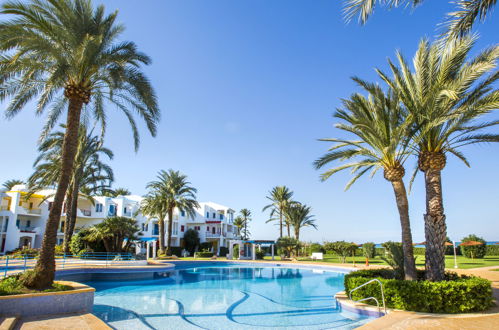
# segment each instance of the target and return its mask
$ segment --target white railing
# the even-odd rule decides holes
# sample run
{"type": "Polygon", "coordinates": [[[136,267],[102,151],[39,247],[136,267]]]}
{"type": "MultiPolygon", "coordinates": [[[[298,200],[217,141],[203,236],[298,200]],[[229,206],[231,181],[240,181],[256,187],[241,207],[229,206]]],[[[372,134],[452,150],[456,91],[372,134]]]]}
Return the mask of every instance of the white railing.
{"type": "Polygon", "coordinates": [[[87,209],[79,209],[79,210],[83,216],[87,216],[90,217],[91,215],[91,210],[87,209]]]}
{"type": "Polygon", "coordinates": [[[357,290],[369,284],[376,282],[380,285],[381,291],[382,300],[384,312],[385,314],[387,313],[386,309],[383,285],[378,279],[373,279],[349,291],[349,299],[355,302],[360,302],[368,300],[374,300],[377,304],[378,309],[379,311],[380,307],[378,299],[372,296],[358,300],[356,300],[352,299],[352,293],[357,290]]]}

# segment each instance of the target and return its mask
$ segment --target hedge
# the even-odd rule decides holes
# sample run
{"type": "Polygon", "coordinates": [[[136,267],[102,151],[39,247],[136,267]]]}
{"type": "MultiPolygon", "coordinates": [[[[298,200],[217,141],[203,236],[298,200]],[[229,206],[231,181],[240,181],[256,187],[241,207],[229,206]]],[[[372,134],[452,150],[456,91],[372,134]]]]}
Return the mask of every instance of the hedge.
{"type": "MultiPolygon", "coordinates": [[[[446,273],[446,281],[432,282],[424,280],[424,271],[418,271],[418,281],[397,280],[393,278],[393,271],[385,269],[380,270],[361,270],[346,275],[344,279],[345,289],[348,294],[354,288],[374,278],[380,280],[383,284],[386,306],[390,308],[419,312],[440,313],[446,313],[453,314],[457,313],[478,312],[486,310],[492,306],[492,290],[490,281],[476,277],[460,276],[455,273],[446,273]]],[[[379,285],[372,283],[353,292],[352,297],[356,300],[373,296],[377,298],[381,304],[382,300],[379,285]]],[[[376,302],[366,301],[372,304],[376,302]]]]}
{"type": "Polygon", "coordinates": [[[195,258],[209,258],[213,256],[214,254],[212,252],[208,252],[202,251],[204,252],[196,252],[194,255],[195,258]]]}
{"type": "Polygon", "coordinates": [[[487,245],[486,248],[486,256],[499,256],[499,245],[487,245]]]}

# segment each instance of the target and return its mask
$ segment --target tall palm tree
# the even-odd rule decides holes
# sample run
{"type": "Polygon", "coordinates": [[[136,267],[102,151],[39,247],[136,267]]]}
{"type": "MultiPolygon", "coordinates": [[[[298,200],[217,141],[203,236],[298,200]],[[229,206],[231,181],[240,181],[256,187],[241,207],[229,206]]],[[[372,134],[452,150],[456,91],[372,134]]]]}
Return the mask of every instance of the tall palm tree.
{"type": "Polygon", "coordinates": [[[288,187],[284,186],[276,186],[269,192],[269,196],[266,198],[272,202],[272,203],[264,207],[263,210],[264,212],[269,209],[271,210],[270,214],[270,218],[267,222],[279,220],[280,234],[279,238],[283,236],[283,223],[286,222],[288,231],[288,236],[290,236],[290,225],[285,221],[284,214],[286,209],[293,203],[292,199],[293,193],[288,187]],[[278,216],[276,219],[276,214],[278,216]]]}
{"type": "Polygon", "coordinates": [[[37,100],[36,109],[37,114],[43,114],[49,107],[49,111],[42,138],[49,132],[67,107],[66,129],[62,151],[62,169],[53,203],[47,223],[40,253],[35,269],[35,275],[25,279],[25,286],[39,289],[49,287],[53,282],[55,271],[54,251],[56,242],[57,229],[66,192],[69,185],[77,147],[78,131],[82,111],[100,121],[104,130],[106,125],[105,102],[113,104],[124,113],[131,125],[136,150],[139,144],[138,132],[133,113],[137,113],[144,119],[151,134],[155,135],[160,114],[155,94],[149,81],[140,69],[141,65],[150,63],[149,57],[138,51],[134,42],[118,41],[124,28],[116,23],[117,11],[107,16],[102,5],[94,9],[90,0],[32,0],[27,3],[16,1],[7,1],[2,4],[0,12],[5,18],[0,23],[0,101],[10,100],[5,112],[7,118],[13,118],[30,100],[37,100]]]}
{"type": "MultiPolygon", "coordinates": [[[[457,7],[456,11],[452,12],[448,14],[447,27],[445,34],[446,39],[455,39],[467,35],[472,29],[473,25],[478,18],[482,21],[491,13],[498,0],[459,0],[454,2],[457,7]]],[[[345,6],[344,8],[345,18],[349,21],[358,15],[360,23],[365,24],[377,5],[387,6],[391,8],[402,6],[410,6],[415,7],[422,3],[424,0],[344,0],[345,6]]]]}
{"type": "Polygon", "coordinates": [[[240,217],[241,217],[244,224],[244,228],[242,233],[243,235],[243,239],[245,240],[249,239],[250,234],[248,230],[248,225],[250,220],[251,222],[251,211],[248,209],[244,208],[240,210],[240,217]]]}
{"type": "Polygon", "coordinates": [[[159,254],[165,254],[165,221],[167,214],[167,202],[165,194],[161,193],[161,189],[154,188],[154,189],[148,192],[146,196],[142,200],[140,208],[140,212],[144,215],[148,217],[148,221],[155,218],[158,222],[159,232],[159,254]]]}
{"type": "Polygon", "coordinates": [[[398,209],[402,233],[402,241],[404,252],[404,267],[406,279],[411,280],[416,280],[416,268],[413,254],[412,235],[410,225],[408,200],[405,185],[403,179],[405,172],[404,164],[410,154],[409,145],[410,122],[399,102],[397,97],[391,92],[386,93],[377,85],[371,84],[357,78],[353,79],[368,93],[368,97],[358,94],[353,94],[349,100],[343,100],[343,109],[338,109],[334,116],[345,122],[336,124],[337,128],[355,135],[358,140],[330,139],[321,140],[335,143],[325,155],[314,162],[317,169],[336,161],[352,160],[353,161],[328,170],[321,176],[324,181],[337,172],[350,168],[354,177],[347,185],[346,190],[363,175],[370,171],[372,176],[381,168],[384,173],[384,178],[392,184],[398,209]]]}
{"type": "Polygon", "coordinates": [[[241,216],[237,216],[234,220],[233,224],[237,229],[237,236],[240,238],[242,238],[242,232],[245,225],[245,221],[244,220],[241,216]]]}
{"type": "Polygon", "coordinates": [[[5,181],[2,185],[2,187],[7,191],[11,190],[15,185],[19,185],[24,184],[24,182],[23,180],[16,179],[12,179],[5,181]]]}
{"type": "MultiPolygon", "coordinates": [[[[103,141],[97,136],[93,136],[93,130],[87,131],[86,125],[80,125],[78,137],[78,144],[69,188],[66,194],[66,221],[64,237],[64,252],[69,253],[69,243],[73,234],[76,222],[79,197],[84,197],[93,204],[95,200],[90,196],[100,192],[108,190],[114,178],[112,169],[106,164],[102,162],[100,156],[105,156],[110,159],[114,158],[111,149],[103,147],[103,141]],[[85,188],[85,193],[82,192],[82,188],[85,188]]],[[[35,171],[28,180],[28,184],[31,193],[49,186],[54,186],[61,174],[61,156],[64,139],[64,131],[59,131],[50,134],[41,144],[37,150],[41,153],[34,162],[35,171]]],[[[61,128],[65,129],[65,125],[61,125],[61,128]]]]}
{"type": "Polygon", "coordinates": [[[157,180],[149,183],[147,187],[153,195],[159,200],[158,203],[163,203],[165,212],[168,217],[168,222],[166,246],[166,254],[171,255],[171,240],[173,224],[173,215],[175,208],[182,212],[184,212],[193,218],[195,215],[195,209],[199,207],[196,197],[197,190],[189,184],[192,184],[187,180],[187,176],[182,174],[178,171],[170,170],[166,171],[162,170],[157,174],[157,180]]]}
{"type": "Polygon", "coordinates": [[[499,124],[498,120],[486,121],[480,117],[499,107],[499,91],[493,86],[499,77],[497,62],[499,55],[499,45],[489,48],[472,57],[470,53],[475,41],[475,37],[465,37],[449,43],[443,50],[438,43],[431,44],[425,39],[421,41],[413,61],[413,71],[401,54],[397,52],[398,66],[389,61],[392,77],[378,69],[378,74],[397,94],[412,118],[413,128],[414,153],[418,156],[418,168],[424,173],[426,192],[425,236],[426,240],[426,276],[430,281],[444,280],[445,259],[446,219],[444,212],[441,181],[441,173],[446,164],[448,154],[454,155],[468,166],[468,161],[459,149],[464,146],[478,143],[499,141],[499,135],[482,131],[499,124]]]}
{"type": "Polygon", "coordinates": [[[301,228],[306,227],[312,227],[317,229],[315,222],[314,215],[311,214],[311,208],[303,204],[296,203],[285,209],[286,217],[294,229],[295,238],[299,241],[300,237],[300,232],[301,228]]]}
{"type": "Polygon", "coordinates": [[[118,187],[120,188],[113,189],[111,192],[112,197],[124,196],[131,195],[131,191],[129,189],[122,187],[118,187]]]}

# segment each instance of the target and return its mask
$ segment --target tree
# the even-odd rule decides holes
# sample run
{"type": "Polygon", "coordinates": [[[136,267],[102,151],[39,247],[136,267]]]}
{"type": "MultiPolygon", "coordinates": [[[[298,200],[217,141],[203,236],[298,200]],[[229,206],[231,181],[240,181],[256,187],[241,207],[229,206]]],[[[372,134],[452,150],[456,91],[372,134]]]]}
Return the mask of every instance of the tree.
{"type": "Polygon", "coordinates": [[[247,227],[248,227],[249,221],[251,221],[251,211],[245,208],[240,210],[240,215],[242,219],[244,226],[242,233],[243,237],[243,240],[248,240],[250,236],[250,233],[247,227]]]}
{"type": "Polygon", "coordinates": [[[160,255],[165,254],[165,221],[167,214],[167,203],[165,194],[162,193],[158,186],[149,191],[144,197],[141,202],[140,211],[143,215],[147,217],[148,222],[153,219],[157,219],[158,223],[159,235],[159,249],[158,254],[160,255]]]}
{"type": "Polygon", "coordinates": [[[331,251],[337,255],[340,258],[342,263],[346,263],[346,259],[347,257],[352,255],[352,252],[358,247],[353,243],[342,241],[337,241],[335,242],[326,242],[324,243],[324,247],[327,251],[331,251]]]}
{"type": "Polygon", "coordinates": [[[483,238],[476,236],[478,235],[471,234],[461,240],[461,244],[463,243],[470,242],[470,241],[482,243],[483,244],[477,245],[472,245],[468,246],[464,245],[460,245],[459,249],[460,247],[461,252],[465,257],[474,259],[475,258],[481,259],[482,257],[483,259],[486,254],[486,242],[483,238]]]}
{"type": "Polygon", "coordinates": [[[245,226],[245,224],[244,220],[241,216],[237,216],[234,220],[233,224],[237,229],[237,236],[241,238],[242,238],[242,232],[245,226]]]}
{"type": "MultiPolygon", "coordinates": [[[[192,184],[187,181],[187,176],[182,174],[178,171],[170,170],[166,171],[162,170],[157,174],[157,180],[149,183],[146,188],[150,190],[151,198],[156,200],[157,215],[161,217],[165,214],[168,216],[168,220],[166,254],[171,256],[171,240],[173,225],[173,214],[175,209],[186,213],[193,219],[195,215],[195,209],[200,206],[196,200],[197,190],[189,184],[192,184]]],[[[164,232],[160,225],[160,236],[164,232]]],[[[158,218],[159,222],[162,219],[158,218]]]]}
{"type": "Polygon", "coordinates": [[[314,162],[317,169],[337,161],[351,161],[328,170],[322,174],[322,180],[326,180],[334,174],[343,170],[350,169],[353,177],[347,185],[346,190],[362,176],[370,171],[371,178],[379,169],[383,169],[384,178],[392,185],[399,214],[401,233],[405,256],[405,272],[407,280],[416,280],[416,269],[413,252],[412,236],[410,224],[409,205],[405,184],[403,180],[405,173],[404,163],[410,155],[410,131],[412,122],[405,111],[400,105],[398,96],[391,91],[385,93],[380,86],[366,82],[358,78],[353,79],[368,93],[367,97],[357,93],[342,102],[343,108],[338,110],[333,116],[343,121],[335,125],[336,128],[354,135],[357,140],[348,140],[335,138],[321,140],[334,143],[327,153],[314,162]]]}
{"type": "Polygon", "coordinates": [[[394,271],[395,278],[400,279],[404,279],[404,252],[401,243],[389,241],[382,244],[382,245],[385,250],[385,255],[381,257],[394,271]]]}
{"type": "Polygon", "coordinates": [[[300,247],[300,242],[295,238],[290,237],[288,236],[284,236],[279,238],[276,243],[276,247],[282,252],[279,253],[284,254],[284,256],[288,258],[292,256],[294,252],[298,250],[300,247]]]}
{"type": "MultiPolygon", "coordinates": [[[[100,137],[93,135],[93,130],[87,131],[86,126],[80,125],[77,150],[74,163],[73,172],[71,176],[70,187],[66,194],[66,224],[64,227],[64,241],[63,248],[65,253],[70,253],[70,248],[69,244],[74,231],[77,215],[79,197],[84,197],[93,204],[94,202],[92,195],[107,190],[114,178],[112,169],[106,164],[101,161],[100,156],[105,156],[109,159],[113,159],[113,154],[110,149],[103,147],[103,142],[100,137]]],[[[35,170],[28,180],[28,185],[31,192],[35,192],[49,186],[55,185],[61,174],[61,156],[64,137],[64,131],[58,131],[50,134],[41,144],[38,149],[40,153],[34,164],[35,170]]],[[[61,128],[66,128],[62,124],[61,128]]]]}
{"type": "MultiPolygon", "coordinates": [[[[462,0],[454,2],[457,7],[456,11],[449,13],[447,23],[446,38],[453,39],[467,35],[472,29],[473,25],[478,18],[482,21],[486,19],[487,15],[492,12],[493,8],[496,4],[498,0],[462,0]]],[[[391,8],[406,5],[411,5],[415,7],[422,3],[424,0],[344,0],[345,6],[344,15],[348,21],[359,15],[359,22],[365,24],[370,16],[373,12],[377,4],[387,6],[391,8]]]]}
{"type": "Polygon", "coordinates": [[[131,125],[136,149],[139,145],[139,136],[133,113],[137,113],[145,122],[152,135],[156,135],[156,127],[160,114],[154,91],[145,75],[140,70],[141,65],[150,63],[149,57],[138,51],[134,42],[118,41],[124,27],[116,23],[117,11],[107,16],[102,5],[94,9],[90,0],[32,0],[28,2],[8,1],[2,3],[0,13],[8,16],[0,22],[0,101],[10,100],[5,112],[7,118],[11,118],[21,111],[29,101],[36,100],[36,113],[41,114],[50,109],[41,138],[45,137],[67,108],[66,129],[62,151],[61,174],[46,227],[39,258],[35,267],[34,276],[30,276],[24,283],[27,287],[38,289],[49,287],[53,282],[55,271],[54,252],[62,206],[71,177],[77,146],[78,132],[82,110],[100,121],[103,131],[106,125],[105,102],[113,104],[124,113],[131,125]]]}
{"type": "MultiPolygon", "coordinates": [[[[293,202],[292,199],[293,193],[288,187],[284,186],[276,186],[271,190],[266,198],[272,202],[272,203],[268,205],[263,208],[263,212],[269,209],[271,209],[270,218],[267,223],[272,221],[279,220],[280,233],[279,237],[283,237],[283,219],[285,211],[293,202]],[[275,217],[277,214],[278,218],[275,217]]],[[[286,221],[288,233],[288,236],[290,236],[290,224],[286,221]]]]}
{"type": "Polygon", "coordinates": [[[366,259],[366,265],[369,265],[369,259],[375,258],[376,254],[375,244],[371,242],[367,242],[362,245],[362,250],[363,254],[366,259]]]}
{"type": "Polygon", "coordinates": [[[133,194],[131,192],[131,191],[126,188],[121,187],[119,188],[113,189],[110,193],[111,197],[125,196],[133,194]]]}
{"type": "Polygon", "coordinates": [[[295,237],[299,242],[300,238],[300,232],[301,228],[306,227],[312,227],[317,229],[315,222],[314,215],[311,215],[311,208],[303,204],[295,203],[285,209],[285,215],[291,225],[293,226],[294,230],[295,237]]]}
{"type": "Polygon", "coordinates": [[[499,124],[499,120],[479,121],[483,115],[497,109],[499,102],[499,91],[493,87],[499,76],[496,66],[499,55],[499,46],[493,46],[472,57],[470,53],[475,41],[475,37],[465,37],[448,44],[443,50],[438,43],[430,44],[425,38],[421,41],[414,57],[414,71],[410,68],[402,54],[397,53],[398,66],[389,61],[392,77],[377,69],[379,75],[398,96],[412,122],[413,152],[418,156],[418,169],[424,173],[426,193],[425,233],[426,245],[426,278],[433,281],[444,280],[446,227],[442,193],[441,174],[446,164],[448,154],[454,155],[468,166],[469,162],[460,150],[464,146],[487,142],[499,142],[499,135],[482,131],[499,124]]]}
{"type": "Polygon", "coordinates": [[[103,241],[105,248],[107,252],[128,252],[133,242],[134,241],[138,240],[138,236],[140,229],[135,219],[124,217],[115,216],[104,219],[104,221],[91,227],[89,233],[86,237],[87,240],[91,242],[103,241]]]}
{"type": "Polygon", "coordinates": [[[200,242],[198,231],[191,228],[188,228],[184,234],[184,242],[186,250],[191,254],[189,255],[193,255],[196,249],[200,242]]]}
{"type": "Polygon", "coordinates": [[[11,190],[15,185],[19,185],[24,184],[24,181],[17,179],[12,179],[5,181],[2,186],[3,186],[4,190],[7,191],[11,190]]]}

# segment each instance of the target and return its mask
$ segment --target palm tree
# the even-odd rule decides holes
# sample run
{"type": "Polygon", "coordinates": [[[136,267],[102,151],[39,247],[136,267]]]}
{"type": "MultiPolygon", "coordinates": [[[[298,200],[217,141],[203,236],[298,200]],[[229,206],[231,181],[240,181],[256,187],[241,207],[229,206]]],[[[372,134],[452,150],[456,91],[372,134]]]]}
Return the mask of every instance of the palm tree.
{"type": "Polygon", "coordinates": [[[242,238],[242,232],[245,225],[244,219],[241,216],[237,216],[234,220],[233,224],[237,229],[237,236],[241,238],[242,238]]]}
{"type": "Polygon", "coordinates": [[[12,179],[5,181],[2,186],[7,191],[11,190],[15,185],[19,185],[24,184],[24,181],[17,179],[12,179]]]}
{"type": "Polygon", "coordinates": [[[418,157],[418,169],[424,172],[426,192],[425,234],[426,242],[426,276],[430,281],[444,280],[445,258],[446,220],[444,212],[441,182],[441,172],[446,164],[448,154],[452,154],[469,166],[468,161],[459,149],[464,146],[479,143],[499,141],[499,135],[480,131],[499,124],[498,120],[479,122],[480,117],[498,108],[499,100],[499,91],[493,87],[499,76],[496,66],[499,55],[499,45],[489,48],[472,57],[470,53],[475,41],[475,37],[465,37],[449,43],[443,50],[438,43],[431,44],[425,39],[421,41],[414,57],[414,68],[413,72],[402,55],[397,53],[399,67],[389,61],[392,74],[392,78],[378,69],[378,74],[398,95],[413,121],[413,130],[414,152],[418,157]]]}
{"type": "Polygon", "coordinates": [[[138,240],[138,236],[140,229],[135,219],[124,217],[115,216],[104,219],[104,221],[91,227],[90,226],[89,234],[84,238],[91,242],[102,241],[107,252],[128,252],[131,245],[134,241],[138,240]]]}
{"type": "MultiPolygon", "coordinates": [[[[276,186],[269,192],[269,196],[266,198],[272,202],[272,203],[268,205],[263,208],[263,212],[271,208],[270,218],[267,223],[271,221],[279,220],[280,234],[279,238],[283,236],[283,221],[285,210],[293,203],[292,199],[293,193],[288,187],[284,186],[276,186]],[[278,218],[274,217],[278,214],[278,218]]],[[[290,224],[286,221],[288,233],[288,236],[290,236],[290,224]]]]}
{"type": "Polygon", "coordinates": [[[111,194],[113,196],[111,197],[125,196],[133,194],[131,192],[131,191],[126,188],[122,187],[112,190],[111,194]]]}
{"type": "Polygon", "coordinates": [[[314,216],[310,214],[312,209],[304,204],[296,203],[285,209],[286,217],[294,229],[295,238],[299,241],[300,237],[300,232],[301,228],[310,226],[316,229],[315,221],[314,216]]]}
{"type": "MultiPolygon", "coordinates": [[[[100,156],[102,155],[112,159],[113,155],[112,151],[107,148],[103,147],[103,141],[98,137],[93,135],[93,130],[87,131],[86,126],[80,125],[77,150],[74,163],[73,173],[71,177],[70,186],[66,194],[66,221],[64,237],[64,249],[65,253],[69,253],[69,244],[74,231],[77,216],[78,198],[83,197],[90,201],[93,205],[94,201],[91,195],[108,190],[114,178],[112,169],[106,164],[101,161],[100,156]]],[[[28,184],[31,193],[49,186],[54,186],[61,174],[61,153],[64,140],[64,131],[58,131],[50,134],[42,143],[37,150],[41,153],[34,162],[35,171],[28,180],[28,184]]],[[[66,128],[62,124],[61,128],[66,128]]]]}
{"type": "Polygon", "coordinates": [[[352,160],[353,161],[328,170],[321,176],[324,181],[337,172],[350,168],[354,177],[347,185],[346,190],[363,175],[370,171],[372,176],[381,168],[384,172],[384,178],[392,184],[398,209],[402,233],[402,241],[405,255],[404,264],[406,279],[411,280],[416,280],[416,271],[413,253],[412,237],[410,225],[408,200],[403,177],[405,173],[404,163],[410,154],[409,145],[409,136],[410,122],[400,105],[397,97],[391,92],[386,93],[377,85],[371,84],[357,78],[353,78],[361,87],[369,93],[367,98],[360,94],[353,94],[349,100],[343,100],[343,109],[338,109],[334,116],[346,123],[335,124],[338,129],[354,134],[358,140],[328,139],[321,140],[335,143],[326,154],[314,162],[317,169],[336,161],[352,160]]]}
{"type": "MultiPolygon", "coordinates": [[[[472,30],[473,25],[478,18],[482,21],[486,19],[487,15],[491,13],[498,0],[461,0],[455,2],[457,10],[448,14],[447,29],[445,33],[445,37],[450,40],[465,36],[472,30]]],[[[373,12],[377,4],[387,6],[391,8],[395,7],[412,5],[410,6],[415,7],[423,2],[423,0],[344,0],[345,5],[344,9],[345,17],[349,21],[358,15],[360,24],[365,24],[370,16],[373,12]]]]}
{"type": "Polygon", "coordinates": [[[47,135],[67,107],[66,131],[62,151],[62,169],[53,203],[47,223],[40,253],[35,269],[35,275],[25,279],[24,284],[31,288],[39,289],[49,287],[53,282],[55,271],[54,251],[56,242],[57,229],[66,192],[70,182],[77,146],[78,132],[82,111],[100,121],[103,131],[106,126],[105,102],[111,103],[124,113],[131,125],[136,150],[140,142],[133,112],[138,113],[145,121],[150,132],[154,137],[160,114],[155,94],[150,82],[140,70],[141,65],[150,63],[149,57],[138,51],[134,42],[118,41],[124,28],[116,23],[117,11],[107,16],[102,5],[94,9],[90,0],[32,0],[27,3],[16,1],[7,1],[2,4],[0,13],[11,17],[0,22],[0,101],[10,100],[6,110],[6,117],[11,118],[21,111],[29,101],[37,100],[36,109],[37,114],[43,114],[49,107],[49,111],[42,138],[47,135]]]}
{"type": "Polygon", "coordinates": [[[250,220],[251,222],[251,211],[248,209],[244,208],[240,210],[240,217],[241,217],[244,224],[244,228],[242,233],[243,235],[243,239],[245,240],[249,239],[250,233],[247,227],[250,220]]]}
{"type": "MultiPolygon", "coordinates": [[[[157,181],[153,181],[148,184],[147,187],[152,195],[152,198],[157,199],[156,203],[164,205],[156,207],[161,210],[164,210],[168,218],[167,238],[166,251],[167,256],[171,254],[171,240],[173,224],[173,214],[175,209],[184,212],[193,218],[195,215],[195,209],[199,207],[196,197],[197,190],[187,181],[187,176],[182,174],[178,171],[170,170],[166,171],[162,170],[157,174],[157,181]]],[[[160,233],[162,230],[160,226],[160,233]]]]}
{"type": "Polygon", "coordinates": [[[140,211],[143,215],[148,217],[148,221],[152,219],[157,219],[158,223],[159,231],[159,250],[158,252],[160,255],[165,254],[165,229],[164,225],[167,214],[167,204],[166,195],[161,192],[161,189],[154,188],[144,197],[141,203],[140,211]]]}

